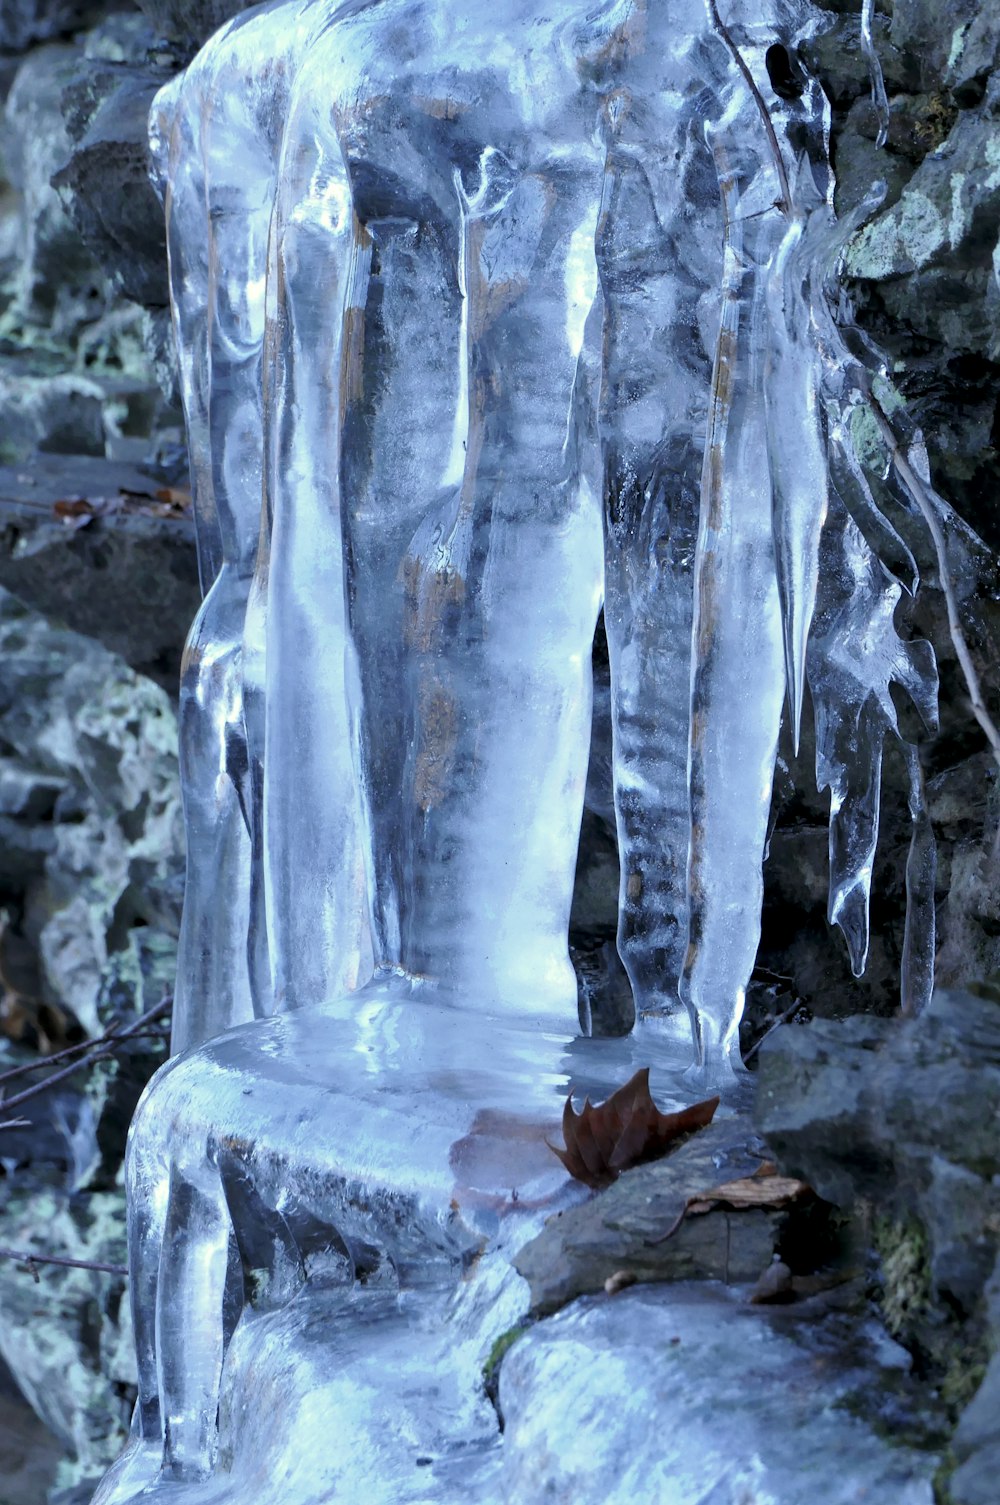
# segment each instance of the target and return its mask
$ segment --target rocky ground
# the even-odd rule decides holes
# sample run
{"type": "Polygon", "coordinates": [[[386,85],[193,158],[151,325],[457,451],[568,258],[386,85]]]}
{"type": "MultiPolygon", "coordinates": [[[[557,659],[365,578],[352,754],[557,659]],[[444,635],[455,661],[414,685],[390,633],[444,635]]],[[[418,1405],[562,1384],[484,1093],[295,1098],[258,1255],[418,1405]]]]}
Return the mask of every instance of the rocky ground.
{"type": "MultiPolygon", "coordinates": [[[[868,974],[853,978],[839,935],[826,927],[826,801],[815,793],[808,736],[797,760],[785,748],[766,881],[764,935],[743,1037],[748,1052],[781,1019],[761,1050],[756,1128],[745,1127],[743,1177],[767,1155],[816,1192],[787,1202],[686,1212],[669,1240],[649,1244],[719,1181],[715,1127],[660,1164],[638,1168],[548,1229],[522,1259],[534,1308],[486,1376],[530,1460],[539,1385],[556,1394],[564,1366],[629,1348],[634,1366],[659,1365],[688,1327],[711,1353],[722,1304],[736,1302],[752,1353],[767,1324],[783,1323],[771,1361],[795,1371],[801,1336],[852,1329],[835,1387],[840,1411],[865,1408],[877,1434],[909,1448],[909,1478],[944,1505],[992,1505],[999,1462],[1000,1330],[999,1000],[986,979],[1000,970],[996,771],[970,713],[936,582],[937,561],[918,525],[895,517],[925,576],[907,628],[934,641],[942,673],[941,733],[920,749],[937,846],[938,1000],[923,1021],[897,1021],[908,819],[902,761],[888,757],[868,974]],[[709,1287],[677,1307],[678,1280],[735,1282],[735,1297],[709,1287]]],[[[5,0],[0,13],[0,841],[0,1073],[137,1019],[170,991],[183,869],[174,696],[180,649],[198,594],[168,321],[162,217],[145,175],[144,122],[150,96],[240,0],[5,0]]],[[[846,286],[862,326],[889,356],[893,384],[927,437],[933,483],[975,533],[951,527],[966,632],[993,698],[998,642],[997,378],[1000,361],[1000,12],[971,0],[887,0],[876,8],[875,37],[892,110],[887,145],[879,149],[855,0],[840,0],[805,56],[829,94],[840,212],[886,186],[848,252],[846,286]]],[[[38,1434],[11,1392],[0,1396],[0,1503],[40,1505],[48,1488],[78,1497],[121,1445],[133,1391],[123,1279],[115,1274],[23,1266],[0,1260],[0,1352],[52,1433],[38,1434]]],[[[131,1105],[165,1047],[154,1028],[26,1105],[31,1128],[7,1132],[0,1170],[0,1243],[117,1265],[123,1256],[121,1154],[131,1105]]],[[[572,936],[584,1006],[601,1030],[626,1025],[630,1001],[613,945],[617,867],[606,796],[607,726],[597,715],[594,784],[584,833],[572,936]]],[[[764,1451],[758,1485],[783,1462],[764,1451]]],[[[9,1097],[38,1079],[30,1074],[5,1084],[9,1097]]]]}

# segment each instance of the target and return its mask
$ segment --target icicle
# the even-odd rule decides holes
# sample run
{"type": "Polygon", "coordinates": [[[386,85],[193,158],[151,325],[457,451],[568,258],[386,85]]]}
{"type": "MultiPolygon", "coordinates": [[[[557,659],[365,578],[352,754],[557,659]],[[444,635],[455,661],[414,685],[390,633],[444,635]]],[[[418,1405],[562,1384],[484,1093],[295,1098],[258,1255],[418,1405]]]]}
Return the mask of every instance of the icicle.
{"type": "Polygon", "coordinates": [[[873,551],[893,576],[911,596],[915,595],[920,583],[919,569],[910,548],[877,505],[870,484],[853,446],[848,425],[836,417],[831,428],[829,438],[829,456],[832,483],[838,495],[873,551]]]}
{"type": "Polygon", "coordinates": [[[933,991],[936,941],[935,891],[936,869],[936,843],[924,796],[923,776],[917,748],[907,744],[905,750],[910,781],[909,804],[912,826],[911,841],[906,866],[906,910],[900,992],[902,1013],[911,1016],[919,1015],[929,1002],[933,991]]]}
{"type": "Polygon", "coordinates": [[[833,498],[821,556],[822,592],[809,652],[809,679],[816,715],[816,767],[818,788],[829,788],[831,794],[829,919],[844,931],[854,975],[861,975],[867,960],[871,879],[879,826],[882,752],[886,732],[899,733],[890,687],[893,682],[905,687],[929,730],[936,725],[937,674],[932,645],[922,640],[902,641],[892,620],[901,592],[838,499],[833,498]]]}
{"type": "Polygon", "coordinates": [[[804,214],[797,214],[789,225],[768,275],[768,359],[765,377],[768,452],[771,467],[773,535],[781,603],[787,685],[794,747],[798,749],[806,669],[806,646],[815,603],[820,535],[827,508],[827,463],[817,395],[821,374],[812,334],[811,308],[815,262],[813,227],[804,214]]]}
{"type": "Polygon", "coordinates": [[[680,992],[691,1013],[698,1069],[707,1074],[721,1074],[742,1012],[745,984],[753,965],[760,934],[761,869],[784,690],[781,621],[770,521],[771,486],[761,363],[766,330],[765,297],[759,260],[746,251],[734,168],[721,133],[712,135],[726,221],[721,320],[715,356],[709,429],[705,453],[695,582],[690,760],[691,841],[689,859],[690,937],[680,992]]]}
{"type": "Polygon", "coordinates": [[[862,0],[861,29],[861,39],[862,49],[868,66],[872,98],[878,121],[878,130],[876,138],[876,146],[880,148],[884,146],[887,139],[889,120],[889,106],[880,62],[874,42],[872,26],[874,10],[874,0],[862,0]]]}

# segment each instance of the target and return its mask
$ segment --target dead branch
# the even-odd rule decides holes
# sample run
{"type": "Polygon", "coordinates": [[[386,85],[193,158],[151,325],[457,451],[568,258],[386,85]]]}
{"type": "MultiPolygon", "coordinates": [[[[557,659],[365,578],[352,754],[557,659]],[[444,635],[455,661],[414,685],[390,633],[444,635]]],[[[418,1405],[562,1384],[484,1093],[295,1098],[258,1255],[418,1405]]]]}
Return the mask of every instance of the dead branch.
{"type": "Polygon", "coordinates": [[[732,34],[721,18],[716,0],[708,0],[709,12],[714,25],[733,58],[754,100],[766,134],[778,177],[782,201],[778,206],[786,215],[792,215],[793,201],[787,173],[777,137],[767,104],[732,34]]]}
{"type": "MultiPolygon", "coordinates": [[[[85,1048],[71,1047],[59,1054],[64,1057],[82,1050],[77,1058],[42,1081],[9,1098],[0,1098],[0,1107],[7,1111],[37,1097],[82,1068],[110,1058],[123,1042],[138,1035],[147,1033],[149,1025],[167,1013],[172,1005],[172,998],[168,996],[127,1027],[113,1026],[97,1039],[86,1043],[85,1048]]],[[[27,1068],[17,1067],[0,1077],[1,1082],[49,1064],[53,1058],[48,1058],[44,1062],[30,1063],[27,1068]]],[[[2,1123],[0,1128],[11,1127],[10,1123],[2,1123]]]]}
{"type": "Polygon", "coordinates": [[[125,1276],[129,1274],[127,1266],[102,1262],[39,1254],[34,1252],[22,1251],[0,1246],[0,1258],[5,1258],[27,1266],[37,1284],[39,1277],[36,1266],[43,1265],[83,1269],[96,1272],[125,1276]]]}

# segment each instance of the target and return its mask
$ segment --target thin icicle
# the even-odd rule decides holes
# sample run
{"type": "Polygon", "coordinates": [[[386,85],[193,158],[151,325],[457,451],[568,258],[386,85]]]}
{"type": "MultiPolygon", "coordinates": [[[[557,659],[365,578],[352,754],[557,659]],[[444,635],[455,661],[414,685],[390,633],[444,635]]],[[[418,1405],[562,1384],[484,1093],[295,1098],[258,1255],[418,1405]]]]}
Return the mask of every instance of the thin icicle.
{"type": "Polygon", "coordinates": [[[912,827],[911,841],[906,866],[906,913],[900,987],[902,1013],[909,1016],[919,1015],[929,1002],[933,991],[936,941],[935,889],[936,873],[936,842],[925,800],[923,775],[916,746],[906,745],[905,750],[910,781],[909,804],[912,827]]]}
{"type": "Polygon", "coordinates": [[[819,399],[822,370],[812,335],[818,231],[826,215],[799,213],[791,220],[768,274],[768,358],[765,377],[768,446],[772,481],[772,525],[781,604],[788,698],[794,747],[798,747],[806,674],[806,647],[815,604],[820,536],[827,509],[828,472],[819,399]]]}
{"type": "Polygon", "coordinates": [[[936,725],[937,674],[932,645],[922,640],[904,641],[899,637],[892,619],[902,591],[877,558],[838,498],[834,498],[824,536],[821,563],[821,594],[809,655],[809,679],[816,716],[816,766],[818,787],[831,790],[829,920],[839,925],[846,937],[853,973],[860,976],[867,961],[871,880],[879,827],[882,753],[886,733],[900,734],[890,688],[893,682],[907,690],[929,730],[936,725]]]}
{"type": "Polygon", "coordinates": [[[887,139],[889,122],[889,105],[881,66],[873,36],[874,0],[862,0],[861,29],[861,38],[862,50],[868,66],[872,98],[878,121],[878,130],[876,138],[876,146],[880,148],[884,146],[887,139]]]}

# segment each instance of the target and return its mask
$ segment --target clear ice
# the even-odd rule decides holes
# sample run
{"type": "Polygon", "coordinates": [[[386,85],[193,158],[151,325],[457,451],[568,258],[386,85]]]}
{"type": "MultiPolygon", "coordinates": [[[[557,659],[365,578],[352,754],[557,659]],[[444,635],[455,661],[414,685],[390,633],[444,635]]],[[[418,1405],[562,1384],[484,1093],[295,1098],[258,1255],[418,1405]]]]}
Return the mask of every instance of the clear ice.
{"type": "MultiPolygon", "coordinates": [[[[834,276],[848,227],[834,222],[824,97],[796,59],[816,15],[803,0],[738,1],[723,18],[702,0],[553,0],[288,0],[241,14],[157,97],[150,120],[154,173],[163,197],[205,600],[188,642],[180,700],[188,875],[175,1012],[175,1056],[149,1087],[133,1125],[127,1168],[132,1302],[141,1382],[132,1445],[95,1497],[104,1505],[168,1494],[193,1504],[273,1496],[252,1480],[245,1408],[258,1406],[291,1459],[277,1372],[353,1374],[364,1395],[386,1345],[400,1356],[396,1401],[422,1363],[437,1387],[423,1414],[435,1467],[412,1492],[386,1453],[385,1500],[495,1498],[496,1424],[478,1380],[488,1346],[524,1309],[508,1255],[550,1213],[581,1195],[546,1147],[569,1089],[601,1097],[649,1063],[661,1105],[706,1084],[733,1084],[737,1029],[757,946],[773,772],[783,717],[797,740],[808,688],[816,719],[817,779],[831,791],[831,914],[863,967],[884,736],[899,731],[889,684],[903,684],[932,723],[937,679],[930,648],[898,639],[893,608],[917,573],[856,453],[851,427],[877,357],[840,329],[834,276]],[[567,934],[592,722],[591,644],[602,609],[610,654],[614,796],[621,860],[619,948],[636,1000],[636,1030],[623,1040],[579,1039],[567,934]],[[317,1335],[319,1309],[340,1354],[337,1369],[317,1335]]],[[[913,752],[906,979],[910,1007],[927,995],[933,949],[933,848],[913,752]]],[[[341,1459],[346,1485],[295,1455],[283,1500],[383,1498],[341,1459]]]]}

